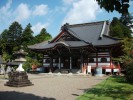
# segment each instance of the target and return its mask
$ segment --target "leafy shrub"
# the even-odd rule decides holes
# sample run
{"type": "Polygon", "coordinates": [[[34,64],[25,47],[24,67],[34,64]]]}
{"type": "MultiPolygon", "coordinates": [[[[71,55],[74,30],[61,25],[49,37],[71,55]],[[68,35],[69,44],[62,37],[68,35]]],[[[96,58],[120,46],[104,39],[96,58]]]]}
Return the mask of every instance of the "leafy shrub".
{"type": "Polygon", "coordinates": [[[127,81],[133,83],[133,61],[129,63],[128,63],[126,67],[126,72],[125,76],[127,81]]]}
{"type": "Polygon", "coordinates": [[[26,57],[26,61],[27,60],[23,65],[23,67],[25,70],[26,71],[30,70],[32,67],[32,65],[40,66],[40,64],[38,60],[37,59],[33,59],[29,57],[26,57]]]}

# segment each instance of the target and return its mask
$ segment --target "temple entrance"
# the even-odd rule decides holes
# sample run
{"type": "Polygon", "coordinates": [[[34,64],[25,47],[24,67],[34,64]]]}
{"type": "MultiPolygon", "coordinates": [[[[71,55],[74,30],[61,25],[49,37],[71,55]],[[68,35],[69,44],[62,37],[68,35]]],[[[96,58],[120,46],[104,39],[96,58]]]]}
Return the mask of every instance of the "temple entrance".
{"type": "Polygon", "coordinates": [[[72,68],[75,69],[80,69],[80,59],[78,57],[74,57],[72,60],[72,68]]]}
{"type": "Polygon", "coordinates": [[[70,61],[69,57],[64,57],[63,60],[63,69],[70,69],[70,61]]]}
{"type": "MultiPolygon", "coordinates": [[[[72,69],[80,69],[80,57],[72,57],[71,63],[72,65],[72,69]]],[[[70,69],[70,57],[63,57],[61,58],[63,65],[62,69],[70,69]]]]}
{"type": "MultiPolygon", "coordinates": [[[[78,57],[72,57],[72,69],[80,69],[80,58],[78,57]]],[[[65,57],[62,59],[63,63],[63,69],[70,69],[70,57],[65,57]]]]}

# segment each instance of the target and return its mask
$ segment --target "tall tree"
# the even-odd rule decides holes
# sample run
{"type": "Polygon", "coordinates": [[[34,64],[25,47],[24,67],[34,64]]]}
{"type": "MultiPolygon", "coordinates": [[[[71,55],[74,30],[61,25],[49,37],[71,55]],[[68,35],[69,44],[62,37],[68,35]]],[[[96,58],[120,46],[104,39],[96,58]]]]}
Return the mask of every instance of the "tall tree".
{"type": "Polygon", "coordinates": [[[122,41],[123,46],[122,44],[123,50],[123,56],[120,56],[122,57],[118,59],[122,62],[124,63],[122,65],[124,66],[122,66],[125,71],[126,71],[125,76],[126,80],[129,82],[133,83],[133,38],[124,38],[122,41]]]}
{"type": "Polygon", "coordinates": [[[6,47],[8,43],[7,39],[8,41],[8,30],[6,28],[0,35],[0,46],[1,50],[0,48],[2,55],[5,51],[6,53],[6,47]]]}
{"type": "Polygon", "coordinates": [[[12,46],[14,50],[18,50],[20,47],[22,43],[22,27],[20,23],[19,25],[19,23],[15,21],[15,22],[12,23],[9,28],[8,33],[8,40],[9,46],[12,46]]]}
{"type": "Polygon", "coordinates": [[[27,45],[30,45],[34,43],[33,41],[34,37],[33,36],[33,32],[31,28],[32,27],[30,23],[29,23],[24,30],[22,36],[22,45],[27,47],[27,45]]]}
{"type": "Polygon", "coordinates": [[[114,37],[121,38],[129,37],[130,39],[131,35],[131,30],[126,26],[122,24],[118,18],[114,17],[111,23],[110,28],[110,35],[114,37]]]}
{"type": "Polygon", "coordinates": [[[38,35],[36,36],[35,37],[36,43],[40,43],[41,42],[46,41],[52,38],[52,36],[48,33],[47,32],[45,28],[42,28],[42,29],[38,35]]]}
{"type": "Polygon", "coordinates": [[[12,46],[10,46],[10,44],[8,40],[9,40],[8,37],[9,39],[8,33],[9,35],[9,31],[6,29],[1,33],[0,38],[0,44],[1,42],[0,46],[1,50],[1,54],[3,55],[3,59],[6,61],[12,58],[12,51],[13,53],[12,49],[13,51],[12,46]]]}
{"type": "Polygon", "coordinates": [[[129,4],[129,0],[96,0],[100,6],[100,7],[105,9],[106,11],[111,12],[109,11],[113,12],[114,10],[122,14],[123,16],[123,14],[127,14],[128,13],[128,9],[130,5],[129,4]]]}
{"type": "Polygon", "coordinates": [[[1,33],[0,38],[0,42],[1,42],[0,46],[6,46],[6,45],[8,41],[7,42],[8,38],[8,30],[6,29],[1,33]]]}
{"type": "Polygon", "coordinates": [[[130,28],[133,28],[133,18],[132,14],[123,14],[120,18],[121,23],[122,23],[126,26],[130,28]]]}

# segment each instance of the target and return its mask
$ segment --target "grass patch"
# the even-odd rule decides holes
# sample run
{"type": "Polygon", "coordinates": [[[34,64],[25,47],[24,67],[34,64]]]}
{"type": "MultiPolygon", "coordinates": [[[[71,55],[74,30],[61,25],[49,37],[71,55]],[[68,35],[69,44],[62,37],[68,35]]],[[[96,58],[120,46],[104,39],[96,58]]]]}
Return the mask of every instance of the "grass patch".
{"type": "Polygon", "coordinates": [[[118,76],[112,76],[108,78],[101,83],[97,85],[93,88],[91,89],[89,89],[85,92],[86,93],[77,98],[77,100],[133,100],[133,84],[126,83],[124,79],[124,77],[118,76]]]}

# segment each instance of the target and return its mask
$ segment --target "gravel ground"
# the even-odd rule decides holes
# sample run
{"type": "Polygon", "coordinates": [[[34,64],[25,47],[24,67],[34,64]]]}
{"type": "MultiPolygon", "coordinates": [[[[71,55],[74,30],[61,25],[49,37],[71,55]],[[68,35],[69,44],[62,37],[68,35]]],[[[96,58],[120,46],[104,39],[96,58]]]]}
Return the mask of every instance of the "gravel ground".
{"type": "Polygon", "coordinates": [[[4,86],[4,82],[5,84],[7,80],[3,79],[0,79],[0,100],[75,100],[78,96],[83,94],[87,89],[91,88],[95,85],[106,79],[108,77],[99,77],[80,75],[56,75],[36,74],[38,75],[32,74],[28,74],[30,81],[34,84],[33,86],[21,87],[15,88],[17,87],[12,87],[4,86]]]}

